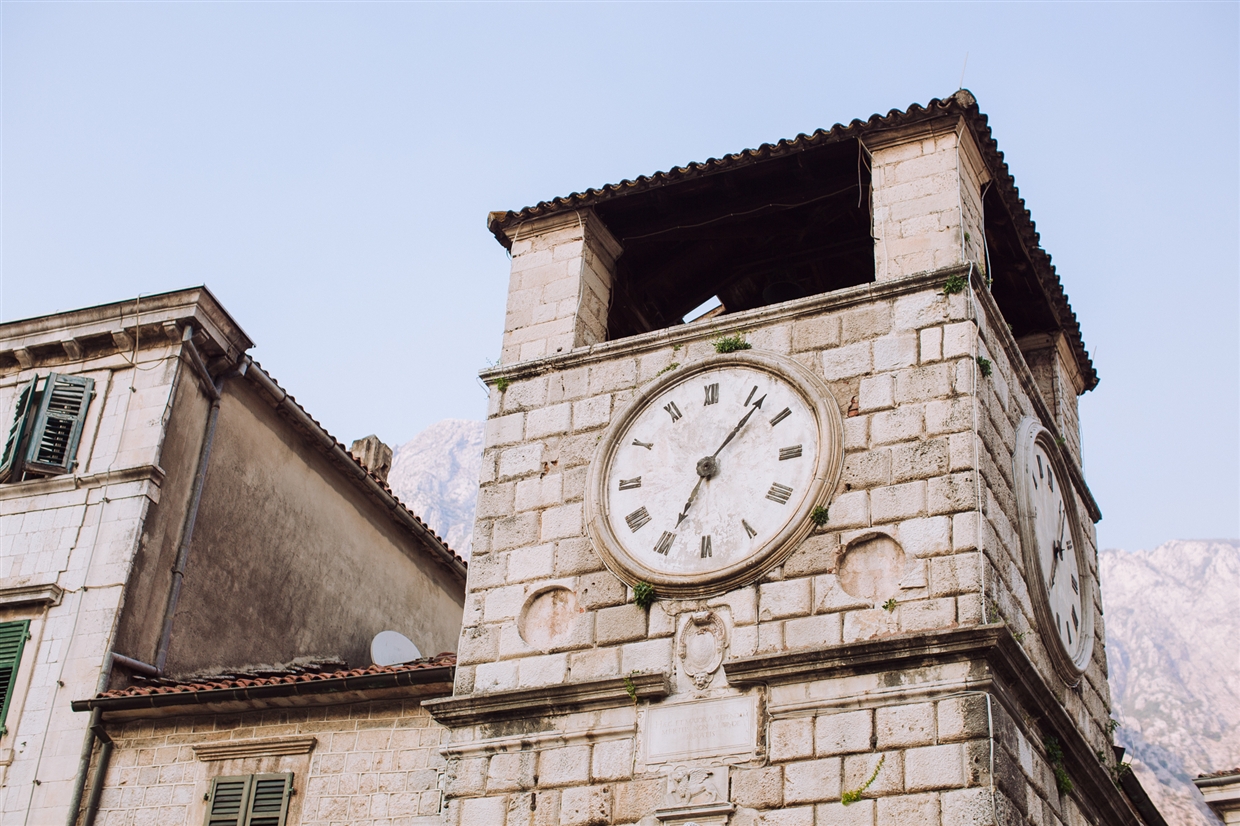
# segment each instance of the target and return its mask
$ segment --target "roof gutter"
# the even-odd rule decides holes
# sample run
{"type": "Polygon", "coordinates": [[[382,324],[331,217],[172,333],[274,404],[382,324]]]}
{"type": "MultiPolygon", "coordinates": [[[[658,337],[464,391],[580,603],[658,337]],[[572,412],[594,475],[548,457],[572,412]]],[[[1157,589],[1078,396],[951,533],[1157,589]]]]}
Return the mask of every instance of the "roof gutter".
{"type": "Polygon", "coordinates": [[[225,702],[263,700],[280,697],[321,695],[440,683],[453,683],[456,666],[445,665],[406,671],[294,681],[257,686],[196,691],[182,691],[152,694],[103,697],[73,701],[71,705],[74,712],[97,711],[101,713],[165,708],[181,706],[196,706],[225,702]]]}
{"type": "Polygon", "coordinates": [[[394,520],[413,533],[430,549],[436,560],[463,581],[466,576],[466,566],[427,526],[418,519],[362,466],[298,404],[260,367],[248,355],[244,360],[245,376],[275,401],[277,408],[282,410],[309,434],[311,438],[367,492],[387,506],[394,520]]]}

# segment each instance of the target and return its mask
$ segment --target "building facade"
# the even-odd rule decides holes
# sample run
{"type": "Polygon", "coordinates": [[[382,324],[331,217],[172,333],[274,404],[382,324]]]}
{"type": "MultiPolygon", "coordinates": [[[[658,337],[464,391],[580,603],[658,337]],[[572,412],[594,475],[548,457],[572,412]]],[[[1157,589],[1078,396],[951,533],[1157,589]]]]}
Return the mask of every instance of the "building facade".
{"type": "Polygon", "coordinates": [[[103,754],[92,729],[101,718],[73,712],[69,702],[147,679],[172,678],[319,656],[366,666],[370,639],[380,630],[398,628],[429,652],[453,649],[459,628],[465,569],[463,562],[312,419],[245,353],[253,344],[208,291],[200,288],[0,325],[0,408],[6,440],[0,501],[0,821],[36,824],[72,823],[87,790],[88,767],[103,754]]]}

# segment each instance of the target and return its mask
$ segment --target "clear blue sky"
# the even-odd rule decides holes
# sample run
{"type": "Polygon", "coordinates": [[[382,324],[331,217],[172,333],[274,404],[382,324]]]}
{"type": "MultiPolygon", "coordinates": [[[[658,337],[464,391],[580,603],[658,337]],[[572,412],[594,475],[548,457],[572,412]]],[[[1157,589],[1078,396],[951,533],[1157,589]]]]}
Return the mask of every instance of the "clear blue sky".
{"type": "Polygon", "coordinates": [[[977,95],[1069,293],[1103,380],[1082,402],[1087,476],[1107,518],[1098,526],[1103,547],[1149,548],[1170,538],[1240,536],[1240,268],[1238,264],[1238,6],[1234,3],[776,4],[31,3],[2,3],[2,319],[6,321],[206,282],[257,343],[256,357],[344,442],[374,432],[395,445],[442,417],[483,418],[485,396],[475,374],[499,353],[508,259],[483,226],[486,214],[944,96],[963,83],[977,95]]]}

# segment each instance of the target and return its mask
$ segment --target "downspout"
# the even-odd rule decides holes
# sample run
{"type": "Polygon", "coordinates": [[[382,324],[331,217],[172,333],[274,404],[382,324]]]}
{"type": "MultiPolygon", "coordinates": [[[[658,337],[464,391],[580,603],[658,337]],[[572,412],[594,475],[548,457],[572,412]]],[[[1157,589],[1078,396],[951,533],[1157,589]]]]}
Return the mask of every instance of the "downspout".
{"type": "Polygon", "coordinates": [[[114,745],[113,741],[104,729],[101,712],[97,708],[92,714],[90,727],[93,734],[102,743],[95,772],[92,779],[83,820],[83,826],[93,826],[97,817],[99,805],[110,760],[114,745]]]}
{"type": "MultiPolygon", "coordinates": [[[[188,353],[190,364],[198,374],[211,401],[210,411],[191,492],[191,498],[173,571],[173,579],[163,620],[155,665],[151,665],[109,650],[105,656],[96,694],[106,690],[114,663],[147,677],[163,676],[171,636],[172,622],[178,602],[209,460],[218,418],[223,381],[235,371],[225,372],[218,380],[212,378],[203,359],[192,341],[194,329],[188,324],[182,334],[183,352],[188,353]]],[[[68,814],[67,826],[77,825],[96,737],[104,743],[100,753],[100,764],[105,772],[112,745],[103,732],[101,720],[93,714],[84,744],[68,814]]],[[[93,808],[89,802],[84,826],[89,826],[94,820],[93,809],[97,809],[104,774],[97,772],[94,781],[100,785],[98,792],[92,786],[93,808]]],[[[243,373],[248,365],[248,361],[239,364],[236,371],[243,373]]]]}

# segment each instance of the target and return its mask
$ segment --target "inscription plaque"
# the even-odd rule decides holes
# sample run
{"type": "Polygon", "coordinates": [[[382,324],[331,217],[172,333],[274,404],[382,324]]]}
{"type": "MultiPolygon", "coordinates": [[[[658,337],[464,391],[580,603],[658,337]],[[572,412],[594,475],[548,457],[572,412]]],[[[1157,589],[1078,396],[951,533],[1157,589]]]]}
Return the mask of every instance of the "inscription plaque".
{"type": "Polygon", "coordinates": [[[754,752],[757,744],[757,713],[756,698],[744,696],[710,700],[700,700],[672,705],[651,707],[645,719],[645,759],[648,764],[672,760],[708,758],[754,752]]]}

